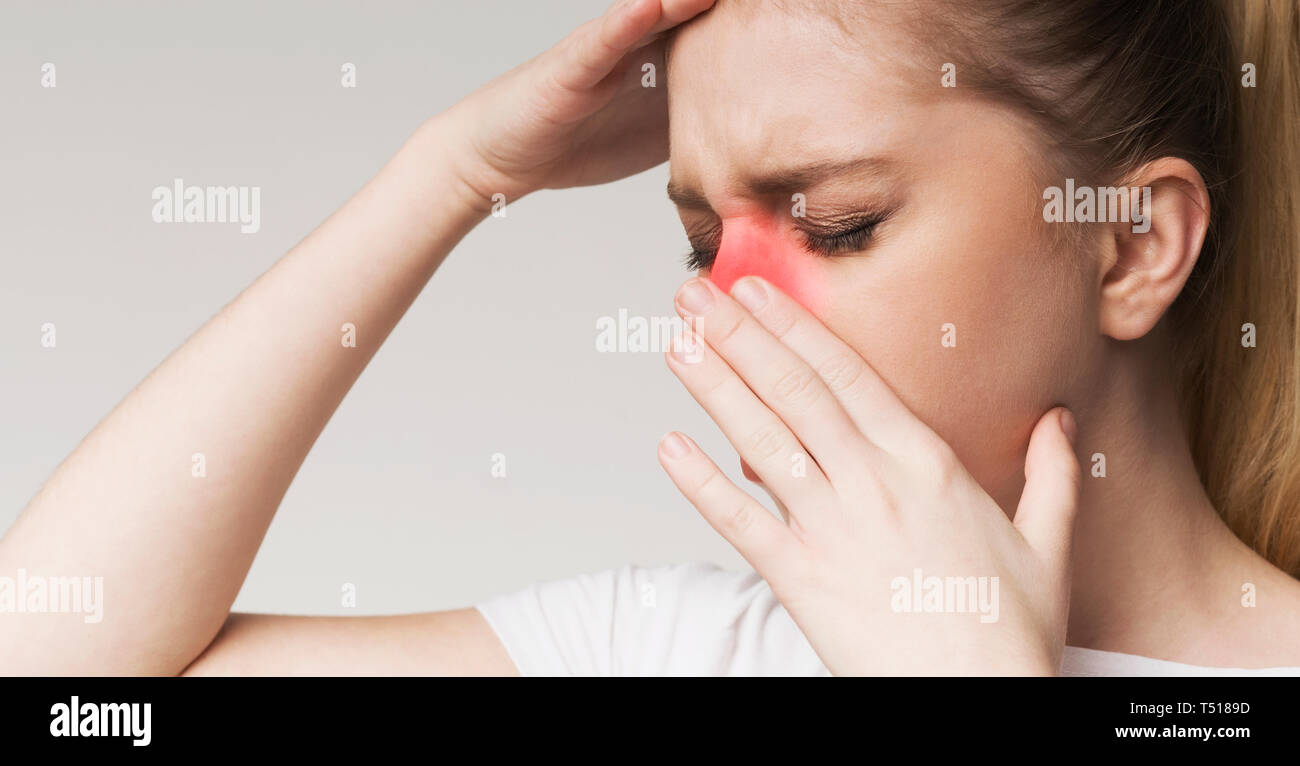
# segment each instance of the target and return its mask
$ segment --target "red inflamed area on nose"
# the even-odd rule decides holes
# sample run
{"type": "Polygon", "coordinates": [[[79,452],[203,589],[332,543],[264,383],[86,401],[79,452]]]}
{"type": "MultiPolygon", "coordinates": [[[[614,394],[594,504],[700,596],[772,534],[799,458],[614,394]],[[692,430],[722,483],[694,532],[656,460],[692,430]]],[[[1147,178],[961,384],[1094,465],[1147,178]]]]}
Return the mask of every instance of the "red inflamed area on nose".
{"type": "Polygon", "coordinates": [[[774,285],[811,311],[815,311],[817,289],[816,256],[809,253],[788,235],[782,232],[776,222],[756,219],[726,221],[722,239],[708,278],[722,290],[728,293],[737,279],[744,276],[759,276],[774,285]]]}

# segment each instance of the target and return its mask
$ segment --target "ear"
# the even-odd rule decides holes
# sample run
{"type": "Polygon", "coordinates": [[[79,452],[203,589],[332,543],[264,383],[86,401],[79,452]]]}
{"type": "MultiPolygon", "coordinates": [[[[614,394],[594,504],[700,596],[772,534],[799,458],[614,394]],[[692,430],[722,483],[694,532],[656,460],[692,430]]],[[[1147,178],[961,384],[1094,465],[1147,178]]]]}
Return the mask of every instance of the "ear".
{"type": "Polygon", "coordinates": [[[1197,261],[1209,224],[1209,196],[1204,181],[1194,167],[1185,160],[1166,157],[1150,162],[1128,179],[1129,196],[1142,195],[1144,219],[1110,224],[1114,240],[1115,262],[1101,275],[1100,328],[1103,333],[1118,340],[1136,340],[1151,331],[1182,290],[1197,261]]]}

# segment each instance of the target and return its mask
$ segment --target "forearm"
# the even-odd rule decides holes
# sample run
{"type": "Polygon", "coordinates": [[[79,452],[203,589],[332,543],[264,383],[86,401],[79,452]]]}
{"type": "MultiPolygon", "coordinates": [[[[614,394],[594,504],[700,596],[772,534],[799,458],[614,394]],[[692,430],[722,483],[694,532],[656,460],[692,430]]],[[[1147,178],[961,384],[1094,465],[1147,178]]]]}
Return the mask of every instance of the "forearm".
{"type": "Polygon", "coordinates": [[[441,124],[434,120],[422,127],[375,179],[188,340],[126,397],[66,459],[0,542],[0,573],[12,576],[19,567],[41,577],[103,577],[103,622],[86,625],[82,615],[0,614],[0,672],[177,673],[193,660],[219,631],[277,507],[306,454],[349,388],[449,251],[481,218],[446,160],[441,124]],[[355,328],[355,347],[345,344],[345,323],[355,328]]]}

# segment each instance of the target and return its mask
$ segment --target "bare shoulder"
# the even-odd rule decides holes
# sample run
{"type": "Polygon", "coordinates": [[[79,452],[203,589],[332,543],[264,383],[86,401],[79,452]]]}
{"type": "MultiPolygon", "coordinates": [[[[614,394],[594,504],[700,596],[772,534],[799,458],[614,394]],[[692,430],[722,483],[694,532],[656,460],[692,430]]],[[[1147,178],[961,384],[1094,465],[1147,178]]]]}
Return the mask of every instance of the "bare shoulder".
{"type": "Polygon", "coordinates": [[[313,617],[231,613],[221,631],[205,651],[184,671],[182,675],[484,675],[505,676],[519,674],[494,631],[475,608],[439,612],[379,617],[313,617]]]}
{"type": "Polygon", "coordinates": [[[1202,643],[1202,651],[1213,656],[1209,665],[1250,668],[1300,668],[1300,581],[1257,556],[1254,566],[1240,568],[1234,577],[1228,577],[1222,596],[1226,608],[1218,611],[1216,623],[1202,643]]]}
{"type": "Polygon", "coordinates": [[[1264,608],[1264,612],[1259,631],[1266,645],[1267,665],[1300,668],[1300,581],[1290,574],[1275,568],[1263,594],[1254,584],[1248,583],[1242,586],[1242,602],[1254,609],[1264,608]]]}

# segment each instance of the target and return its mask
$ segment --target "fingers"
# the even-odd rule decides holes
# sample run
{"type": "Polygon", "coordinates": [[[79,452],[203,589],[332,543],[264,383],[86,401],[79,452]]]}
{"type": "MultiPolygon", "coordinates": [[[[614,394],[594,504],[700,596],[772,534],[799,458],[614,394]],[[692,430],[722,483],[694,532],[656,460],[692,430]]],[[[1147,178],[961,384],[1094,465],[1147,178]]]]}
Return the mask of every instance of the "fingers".
{"type": "Polygon", "coordinates": [[[667,355],[668,367],[676,374],[688,391],[717,424],[745,461],[773,492],[789,500],[794,497],[813,498],[830,490],[825,475],[791,430],[702,339],[690,333],[690,347],[673,348],[667,355]]]}
{"type": "Polygon", "coordinates": [[[910,438],[917,430],[926,428],[898,398],[888,385],[855,350],[835,335],[801,305],[761,278],[748,275],[736,281],[731,288],[732,296],[770,333],[816,372],[860,433],[872,442],[892,452],[914,442],[910,438]]]}
{"type": "MultiPolygon", "coordinates": [[[[861,471],[867,457],[869,445],[824,382],[808,364],[755,320],[753,316],[707,279],[691,279],[677,293],[676,308],[682,316],[693,321],[696,330],[753,393],[785,423],[816,460],[833,484],[837,477],[861,471]]],[[[683,369],[678,375],[722,374],[704,370],[683,369]]]]}
{"type": "Polygon", "coordinates": [[[790,562],[799,550],[799,543],[789,528],[749,495],[739,488],[689,439],[674,432],[664,437],[659,446],[659,460],[674,483],[713,528],[733,545],[758,573],[766,579],[771,575],[779,576],[779,570],[790,562]]]}
{"type": "Polygon", "coordinates": [[[714,4],[714,0],[660,0],[659,4],[661,8],[660,18],[650,34],[658,34],[683,23],[711,8],[714,4]]]}
{"type": "Polygon", "coordinates": [[[596,86],[610,74],[626,54],[646,43],[648,39],[695,16],[712,5],[712,0],[628,0],[614,5],[601,17],[579,27],[559,48],[567,54],[562,56],[554,75],[557,83],[570,90],[584,91],[596,86]]]}
{"type": "Polygon", "coordinates": [[[761,482],[761,479],[745,461],[741,458],[740,462],[742,473],[746,479],[756,483],[765,493],[774,504],[782,520],[788,523],[790,519],[789,511],[782,499],[772,492],[766,485],[761,482]]]}
{"type": "Polygon", "coordinates": [[[1073,444],[1076,426],[1073,415],[1065,408],[1059,407],[1050,411],[1041,418],[1031,435],[1025,466],[1026,483],[1013,523],[1031,547],[1058,572],[1064,573],[1068,566],[1081,478],[1081,469],[1073,444]]]}

